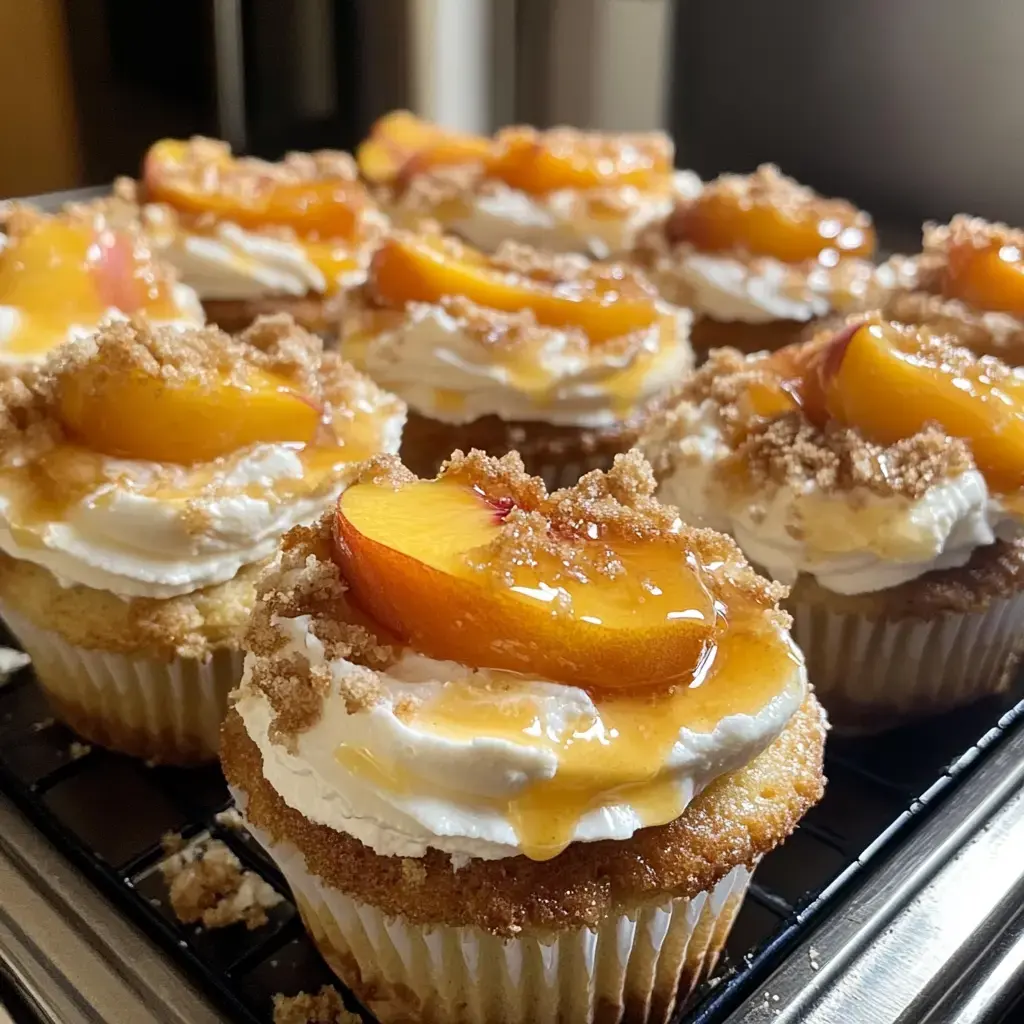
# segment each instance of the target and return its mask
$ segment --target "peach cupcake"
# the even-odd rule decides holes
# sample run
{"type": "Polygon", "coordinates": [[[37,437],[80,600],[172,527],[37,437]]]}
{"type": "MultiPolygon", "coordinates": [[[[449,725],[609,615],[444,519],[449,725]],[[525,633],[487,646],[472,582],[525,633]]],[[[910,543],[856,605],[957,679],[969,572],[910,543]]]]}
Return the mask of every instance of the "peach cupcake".
{"type": "Polygon", "coordinates": [[[955,216],[948,225],[924,224],[922,253],[913,257],[894,256],[886,265],[899,287],[886,306],[886,313],[908,322],[928,324],[956,335],[962,343],[980,354],[994,355],[1013,366],[1024,365],[1024,231],[963,214],[955,216]]]}
{"type": "Polygon", "coordinates": [[[491,138],[455,133],[423,121],[403,110],[381,118],[356,154],[363,177],[376,189],[384,206],[399,225],[414,228],[426,217],[489,253],[510,240],[555,252],[576,252],[602,259],[630,252],[645,227],[666,217],[677,198],[698,194],[702,182],[693,172],[673,170],[674,146],[663,132],[628,135],[579,131],[565,127],[543,131],[521,126],[504,128],[491,138]]]}
{"type": "Polygon", "coordinates": [[[874,316],[770,355],[718,350],[646,428],[639,443],[654,463],[663,500],[678,504],[684,517],[731,533],[755,565],[793,588],[787,606],[794,616],[794,636],[807,655],[809,675],[837,727],[874,730],[912,716],[944,711],[1004,690],[1020,654],[1024,620],[1024,373],[955,345],[957,340],[918,325],[901,324],[874,316]]]}
{"type": "Polygon", "coordinates": [[[10,367],[44,360],[48,352],[62,343],[92,332],[103,320],[142,316],[154,323],[185,327],[203,325],[203,311],[195,291],[178,281],[171,267],[155,257],[140,227],[138,206],[116,198],[105,198],[93,202],[69,204],[59,213],[47,214],[23,203],[0,204],[0,364],[10,367]]]}
{"type": "Polygon", "coordinates": [[[748,352],[775,350],[800,338],[821,317],[876,307],[885,293],[872,260],[876,242],[871,216],[842,199],[826,199],[766,164],[750,175],[725,174],[706,185],[698,195],[682,200],[668,219],[645,234],[638,256],[668,300],[692,308],[696,316],[693,344],[700,357],[715,347],[730,346],[748,352]]]}
{"type": "Polygon", "coordinates": [[[403,461],[416,473],[431,477],[455,447],[474,447],[498,456],[517,449],[531,473],[543,476],[550,487],[573,483],[589,469],[610,467],[613,455],[629,449],[641,411],[677,382],[693,361],[688,339],[691,315],[660,300],[641,273],[618,263],[594,263],[579,255],[550,255],[508,242],[489,258],[448,236],[397,232],[382,244],[373,260],[365,288],[348,303],[342,325],[344,354],[358,367],[407,402],[411,413],[402,448],[403,461]]]}
{"type": "Polygon", "coordinates": [[[636,452],[550,496],[513,453],[501,459],[456,452],[436,480],[419,480],[393,459],[377,459],[319,524],[287,535],[280,564],[263,579],[248,638],[245,673],[223,731],[222,764],[249,826],[287,877],[309,932],[333,969],[382,1022],[665,1022],[716,961],[758,859],[783,840],[821,794],[824,721],[777,603],[783,589],[757,576],[728,537],[683,526],[675,510],[654,502],[651,470],[636,452]]]}
{"type": "Polygon", "coordinates": [[[254,580],[288,528],[313,521],[350,482],[361,459],[398,448],[405,407],[322,347],[322,343],[283,317],[261,319],[237,341],[213,328],[177,331],[136,322],[114,323],[54,351],[45,363],[0,383],[0,615],[32,660],[40,684],[58,715],[89,740],[129,754],[177,764],[214,758],[228,691],[241,675],[240,643],[254,600],[254,580]]]}
{"type": "Polygon", "coordinates": [[[165,139],[153,145],[145,157],[141,190],[125,178],[117,183],[118,190],[129,197],[141,192],[147,229],[158,252],[177,267],[184,281],[196,289],[210,319],[229,332],[244,329],[259,315],[286,312],[308,330],[332,335],[337,309],[347,289],[363,281],[369,257],[387,222],[359,183],[353,157],[341,152],[290,153],[279,163],[233,156],[227,143],[196,136],[188,141],[165,139]]]}

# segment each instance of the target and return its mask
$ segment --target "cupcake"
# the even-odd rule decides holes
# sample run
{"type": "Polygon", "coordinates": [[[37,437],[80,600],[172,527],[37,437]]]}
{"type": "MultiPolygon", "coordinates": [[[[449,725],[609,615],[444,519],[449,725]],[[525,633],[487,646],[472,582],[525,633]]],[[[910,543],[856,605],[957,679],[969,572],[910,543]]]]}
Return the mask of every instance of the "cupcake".
{"type": "Polygon", "coordinates": [[[1024,365],[1024,231],[960,214],[947,225],[928,223],[923,228],[923,253],[913,257],[895,256],[884,266],[898,286],[884,310],[890,315],[908,322],[925,324],[956,334],[964,344],[980,354],[994,355],[1013,366],[1024,365]]]}
{"type": "Polygon", "coordinates": [[[662,500],[678,504],[684,517],[731,533],[754,564],[792,589],[787,606],[794,617],[793,634],[807,656],[809,675],[836,726],[852,730],[878,729],[910,717],[948,710],[1005,689],[1024,635],[1024,488],[1024,374],[992,358],[976,356],[947,335],[875,316],[771,355],[717,350],[644,430],[639,444],[655,464],[662,500]]]}
{"type": "Polygon", "coordinates": [[[730,346],[745,352],[777,349],[802,337],[820,318],[876,306],[886,292],[870,259],[876,246],[871,217],[844,200],[826,199],[782,174],[773,165],[763,165],[750,175],[721,175],[695,196],[682,199],[669,218],[646,233],[637,254],[667,299],[695,310],[693,345],[700,357],[715,347],[730,346]]]}
{"type": "Polygon", "coordinates": [[[344,354],[357,366],[408,403],[411,417],[403,439],[402,458],[415,473],[431,477],[455,447],[474,447],[498,455],[518,449],[530,473],[543,476],[549,486],[573,483],[590,468],[609,468],[614,455],[630,447],[641,410],[667,390],[693,365],[688,339],[691,314],[660,301],[641,273],[617,263],[594,263],[579,255],[551,255],[508,242],[489,258],[448,236],[395,232],[376,252],[365,288],[348,302],[342,326],[344,354]]]}
{"type": "Polygon", "coordinates": [[[400,110],[380,119],[356,155],[363,177],[376,188],[383,206],[400,226],[415,228],[423,218],[432,219],[488,253],[510,240],[555,252],[576,252],[602,259],[630,252],[644,228],[668,216],[677,198],[698,194],[702,184],[694,172],[673,170],[674,145],[664,133],[621,135],[560,128],[543,131],[521,126],[502,129],[492,138],[453,133],[400,110]]]}
{"type": "Polygon", "coordinates": [[[260,320],[237,341],[213,328],[178,331],[134,322],[109,323],[92,335],[57,348],[41,366],[18,373],[0,385],[0,616],[31,657],[38,680],[57,714],[90,741],[133,755],[177,764],[214,758],[228,691],[241,677],[240,644],[254,600],[256,576],[288,528],[315,520],[351,480],[361,459],[398,448],[405,408],[331,353],[322,353],[322,343],[282,316],[260,320]]]}
{"type": "Polygon", "coordinates": [[[675,510],[654,502],[651,471],[636,452],[550,496],[514,453],[499,459],[455,453],[435,481],[418,480],[394,459],[377,459],[317,526],[290,532],[279,565],[263,579],[247,641],[245,672],[223,730],[222,765],[248,825],[283,872],[310,933],[328,963],[380,1021],[587,1023],[597,1021],[666,1022],[718,957],[757,860],[783,840],[822,792],[821,762],[825,725],[777,602],[782,589],[755,575],[728,537],[682,525],[675,510]]]}
{"type": "Polygon", "coordinates": [[[9,203],[0,208],[0,364],[8,368],[41,361],[59,344],[92,332],[104,320],[144,316],[154,323],[187,327],[203,324],[203,310],[193,290],[177,281],[172,268],[155,257],[140,228],[138,208],[132,203],[110,197],[86,203],[68,204],[61,212],[50,215],[25,204],[9,203]]]}
{"type": "MultiPolygon", "coordinates": [[[[289,154],[279,163],[233,157],[226,143],[196,136],[188,141],[166,139],[152,145],[145,158],[141,188],[147,229],[157,250],[178,268],[184,281],[196,289],[211,320],[229,332],[246,328],[258,315],[285,312],[310,331],[332,335],[339,305],[347,289],[363,281],[369,256],[386,222],[358,181],[355,163],[348,154],[334,151],[289,154]]],[[[139,190],[125,178],[116,184],[121,194],[132,196],[139,190]]]]}

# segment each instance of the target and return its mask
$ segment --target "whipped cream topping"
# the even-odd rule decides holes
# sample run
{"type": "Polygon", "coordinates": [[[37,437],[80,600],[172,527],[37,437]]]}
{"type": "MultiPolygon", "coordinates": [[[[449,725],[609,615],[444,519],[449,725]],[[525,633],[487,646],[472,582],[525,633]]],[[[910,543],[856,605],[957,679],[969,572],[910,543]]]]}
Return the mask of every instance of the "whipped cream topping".
{"type": "Polygon", "coordinates": [[[487,189],[469,198],[467,212],[445,226],[485,252],[494,252],[504,242],[513,241],[556,252],[580,252],[601,259],[628,252],[635,247],[638,236],[651,224],[667,217],[679,199],[695,197],[703,187],[700,178],[692,170],[674,172],[671,190],[661,195],[649,193],[631,186],[585,192],[563,190],[537,197],[498,182],[487,182],[487,189]]]}
{"type": "Polygon", "coordinates": [[[679,245],[670,255],[659,258],[655,272],[674,279],[672,291],[681,290],[696,313],[719,321],[758,324],[781,320],[804,322],[826,315],[834,310],[851,311],[864,306],[872,295],[876,297],[887,287],[885,281],[878,279],[878,269],[865,260],[847,258],[834,268],[818,265],[791,265],[769,257],[746,260],[723,254],[703,253],[688,245],[679,245]]]}
{"type": "MultiPolygon", "coordinates": [[[[35,525],[31,532],[20,526],[16,503],[0,481],[0,551],[45,567],[64,585],[80,584],[128,598],[169,598],[230,580],[243,567],[271,557],[282,535],[295,526],[311,522],[333,503],[358,472],[359,462],[334,465],[318,487],[289,489],[289,483],[300,482],[309,473],[294,445],[258,445],[237,456],[203,467],[179,467],[179,480],[167,483],[168,467],[134,461],[109,460],[107,467],[114,478],[77,500],[60,520],[35,525]]],[[[404,413],[388,418],[382,432],[382,451],[395,454],[399,447],[404,413]]]]}
{"type": "MultiPolygon", "coordinates": [[[[678,443],[673,470],[661,481],[658,498],[679,508],[684,520],[730,533],[753,563],[778,581],[791,585],[801,573],[813,576],[822,587],[840,594],[868,593],[893,587],[933,571],[966,565],[975,549],[1018,535],[1024,519],[990,495],[984,477],[975,469],[934,484],[917,500],[898,495],[881,496],[866,488],[824,492],[810,479],[800,489],[774,485],[755,492],[723,487],[714,470],[731,453],[718,428],[714,408],[706,402],[702,408],[691,408],[688,436],[678,443]]],[[[656,436],[641,442],[649,456],[654,458],[661,443],[656,436]]]]}
{"type": "Polygon", "coordinates": [[[663,306],[676,320],[675,336],[667,342],[658,323],[645,330],[636,349],[594,345],[584,350],[572,344],[566,330],[544,329],[540,349],[531,351],[525,365],[502,361],[456,317],[437,305],[410,303],[400,326],[369,337],[363,352],[350,357],[384,387],[399,395],[411,408],[426,416],[449,423],[467,423],[489,414],[510,421],[543,421],[559,425],[597,428],[613,426],[643,408],[652,397],[664,391],[693,364],[688,338],[692,317],[689,311],[663,306]],[[641,369],[640,379],[632,379],[632,369],[641,369]]]}
{"type": "MultiPolygon", "coordinates": [[[[333,682],[318,723],[297,735],[291,749],[268,738],[273,709],[251,680],[255,655],[248,655],[236,707],[263,760],[263,774],[287,804],[311,820],[349,834],[381,855],[421,857],[431,848],[449,853],[456,868],[470,858],[498,859],[530,852],[511,815],[515,801],[532,787],[558,777],[560,766],[557,739],[579,721],[601,723],[592,698],[579,688],[544,680],[479,670],[406,652],[380,678],[385,700],[351,714],[336,688],[340,679],[367,670],[342,659],[329,659],[307,616],[275,620],[295,654],[328,671],[333,682]],[[444,715],[430,713],[434,702],[440,708],[453,684],[468,682],[473,693],[484,694],[494,733],[476,720],[448,729],[444,715]],[[532,724],[513,739],[498,727],[517,713],[526,699],[532,724]],[[416,715],[400,710],[410,697],[423,703],[424,711],[416,715]],[[386,766],[383,773],[366,766],[386,766]]],[[[806,676],[802,660],[786,638],[793,652],[789,678],[780,679],[778,690],[753,714],[726,714],[706,733],[680,727],[651,786],[670,787],[675,816],[714,779],[745,764],[774,740],[805,698],[806,676]]],[[[612,791],[578,818],[571,839],[578,842],[629,838],[637,829],[653,823],[626,793],[612,791]]]]}
{"type": "MultiPolygon", "coordinates": [[[[321,295],[357,286],[365,280],[372,248],[368,243],[352,247],[350,264],[329,281],[301,241],[245,229],[231,222],[219,222],[208,232],[196,233],[175,222],[172,212],[165,207],[152,204],[144,208],[147,227],[155,249],[204,300],[253,300],[275,296],[301,297],[311,293],[321,295]]],[[[386,222],[377,211],[366,211],[362,216],[368,231],[380,231],[386,222]]]]}

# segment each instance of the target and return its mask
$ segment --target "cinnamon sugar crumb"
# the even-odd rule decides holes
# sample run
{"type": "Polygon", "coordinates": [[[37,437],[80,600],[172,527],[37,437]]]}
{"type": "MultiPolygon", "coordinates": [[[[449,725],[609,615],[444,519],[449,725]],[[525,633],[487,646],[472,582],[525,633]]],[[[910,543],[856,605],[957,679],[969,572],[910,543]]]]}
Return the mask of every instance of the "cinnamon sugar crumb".
{"type": "MultiPolygon", "coordinates": [[[[269,922],[266,911],[283,902],[280,894],[254,872],[243,869],[238,859],[221,840],[206,839],[185,847],[172,842],[171,856],[160,865],[161,873],[168,884],[171,907],[179,920],[184,924],[200,923],[209,930],[243,922],[250,931],[269,922]]],[[[165,836],[165,851],[170,846],[165,836]]]]}
{"type": "Polygon", "coordinates": [[[273,996],[273,1024],[361,1024],[361,1017],[345,1008],[341,995],[333,986],[324,985],[317,994],[302,993],[289,997],[278,993],[273,996]]]}

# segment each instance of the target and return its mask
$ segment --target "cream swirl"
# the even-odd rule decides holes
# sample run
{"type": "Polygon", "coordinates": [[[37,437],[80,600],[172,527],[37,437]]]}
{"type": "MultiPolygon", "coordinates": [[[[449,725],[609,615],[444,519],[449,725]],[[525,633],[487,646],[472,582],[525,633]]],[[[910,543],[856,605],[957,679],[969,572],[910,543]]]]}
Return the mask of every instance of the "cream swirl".
{"type": "Polygon", "coordinates": [[[670,190],[660,195],[629,186],[596,190],[592,193],[563,189],[543,196],[535,196],[498,182],[488,181],[485,189],[466,200],[468,207],[465,214],[448,223],[447,227],[484,251],[493,252],[506,242],[513,241],[554,252],[582,253],[601,259],[630,252],[646,228],[668,216],[678,199],[692,199],[701,191],[702,183],[694,172],[685,170],[674,172],[670,190]]]}
{"type": "MultiPolygon", "coordinates": [[[[973,469],[933,484],[919,497],[876,494],[864,487],[847,490],[825,490],[809,479],[799,487],[766,484],[755,491],[722,486],[714,470],[731,454],[719,428],[713,405],[679,410],[687,419],[687,436],[676,442],[672,470],[660,480],[659,499],[678,507],[684,519],[732,534],[753,563],[780,582],[792,584],[801,573],[813,576],[822,587],[845,595],[888,589],[936,570],[966,565],[975,550],[1018,533],[1021,519],[992,496],[981,473],[973,469]]],[[[649,457],[657,459],[665,441],[650,433],[641,443],[649,457]]]]}
{"type": "Polygon", "coordinates": [[[404,399],[416,412],[445,422],[464,423],[492,414],[508,421],[543,421],[559,425],[593,428],[610,427],[635,414],[692,366],[692,351],[689,345],[690,311],[664,306],[662,312],[674,317],[676,331],[669,340],[658,323],[645,330],[636,347],[574,346],[567,331],[551,328],[539,330],[542,340],[526,367],[500,359],[469,331],[466,322],[435,305],[410,303],[401,325],[370,337],[362,355],[354,358],[375,380],[404,399]],[[623,393],[615,387],[633,367],[645,370],[623,393]]]}
{"type": "MultiPolygon", "coordinates": [[[[319,669],[327,668],[332,682],[318,723],[297,735],[289,748],[269,738],[273,711],[265,695],[250,682],[257,656],[249,654],[236,706],[248,733],[261,751],[264,776],[286,803],[311,820],[351,835],[383,856],[421,857],[431,848],[451,854],[454,867],[471,858],[494,859],[536,853],[513,812],[517,800],[533,788],[557,778],[566,767],[557,740],[582,722],[590,729],[577,743],[600,742],[599,731],[607,725],[593,699],[582,689],[545,680],[469,668],[407,652],[378,677],[385,697],[380,703],[351,712],[339,692],[348,677],[367,670],[340,658],[330,658],[304,616],[274,619],[293,654],[319,669]],[[467,682],[475,694],[484,694],[491,727],[476,720],[458,727],[458,708],[449,723],[440,709],[452,686],[467,682]],[[512,736],[501,726],[519,715],[524,701],[529,705],[527,729],[512,736]],[[422,714],[409,714],[408,700],[422,702],[422,714]]],[[[778,636],[793,654],[775,692],[753,713],[726,714],[708,731],[694,731],[681,723],[665,748],[662,764],[645,790],[669,790],[673,818],[714,779],[749,762],[779,734],[807,694],[804,662],[781,631],[778,636]]],[[[628,838],[638,829],[652,823],[640,793],[609,789],[593,806],[582,808],[566,840],[580,842],[628,838]]],[[[743,687],[744,679],[730,679],[728,684],[743,687]]]]}
{"type": "MultiPolygon", "coordinates": [[[[227,581],[243,566],[261,561],[273,555],[281,536],[294,526],[311,522],[329,506],[353,478],[360,463],[337,466],[317,487],[297,487],[307,471],[294,445],[259,445],[214,467],[170,467],[149,463],[108,460],[109,480],[75,501],[59,520],[23,526],[12,494],[0,488],[0,549],[10,556],[42,565],[65,585],[80,584],[128,598],[168,598],[227,581]],[[202,483],[211,471],[216,473],[216,485],[207,492],[202,483]]],[[[405,414],[396,414],[387,419],[382,429],[382,451],[397,452],[405,414]]]]}

